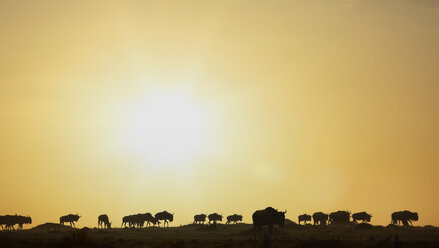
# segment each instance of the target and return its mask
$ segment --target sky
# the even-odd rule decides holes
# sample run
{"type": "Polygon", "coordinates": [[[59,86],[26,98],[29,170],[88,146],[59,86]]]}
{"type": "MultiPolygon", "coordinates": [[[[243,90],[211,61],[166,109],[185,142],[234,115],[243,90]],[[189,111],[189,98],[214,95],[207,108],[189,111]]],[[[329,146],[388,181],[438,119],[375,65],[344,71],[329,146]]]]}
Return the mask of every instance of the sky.
{"type": "Polygon", "coordinates": [[[439,225],[438,198],[439,152],[439,2],[429,0],[242,1],[43,1],[1,0],[0,5],[0,206],[0,214],[32,215],[33,226],[48,222],[58,222],[61,215],[78,213],[82,216],[77,226],[97,226],[97,215],[107,213],[114,226],[120,225],[123,216],[137,213],[167,211],[175,214],[174,226],[192,223],[194,213],[244,214],[244,222],[251,223],[251,213],[269,206],[288,211],[286,217],[296,222],[298,214],[344,210],[353,212],[366,211],[372,214],[372,224],[388,225],[391,212],[408,209],[419,213],[418,225],[439,225]]]}

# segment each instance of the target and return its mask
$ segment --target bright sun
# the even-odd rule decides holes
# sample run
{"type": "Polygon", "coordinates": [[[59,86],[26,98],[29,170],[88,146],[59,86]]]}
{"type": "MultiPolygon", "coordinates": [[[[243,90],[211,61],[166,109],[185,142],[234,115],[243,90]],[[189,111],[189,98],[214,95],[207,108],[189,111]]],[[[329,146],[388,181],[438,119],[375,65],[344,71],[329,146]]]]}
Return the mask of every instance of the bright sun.
{"type": "Polygon", "coordinates": [[[123,109],[122,120],[122,138],[125,147],[145,159],[149,166],[154,166],[175,165],[180,166],[189,163],[192,159],[205,153],[209,145],[211,123],[210,122],[209,113],[204,105],[196,102],[194,98],[182,91],[175,90],[171,91],[161,91],[155,90],[144,96],[140,101],[131,103],[123,109]]]}

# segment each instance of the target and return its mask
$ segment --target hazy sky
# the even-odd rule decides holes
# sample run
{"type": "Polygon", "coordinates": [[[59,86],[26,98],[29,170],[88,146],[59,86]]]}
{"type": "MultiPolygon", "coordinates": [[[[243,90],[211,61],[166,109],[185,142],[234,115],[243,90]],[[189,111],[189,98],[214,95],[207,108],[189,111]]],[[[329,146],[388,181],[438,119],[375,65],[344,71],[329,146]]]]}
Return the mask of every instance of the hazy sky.
{"type": "Polygon", "coordinates": [[[420,220],[416,225],[439,225],[439,181],[439,2],[431,0],[248,1],[0,1],[0,214],[32,215],[34,225],[58,221],[61,214],[76,213],[82,215],[78,226],[96,226],[98,214],[107,213],[115,226],[120,225],[122,216],[142,212],[170,211],[175,213],[175,225],[192,222],[194,214],[203,213],[243,214],[245,222],[251,222],[252,211],[270,206],[288,210],[287,217],[297,222],[298,214],[342,210],[367,211],[373,214],[372,224],[388,225],[391,212],[406,209],[419,212],[420,220]]]}

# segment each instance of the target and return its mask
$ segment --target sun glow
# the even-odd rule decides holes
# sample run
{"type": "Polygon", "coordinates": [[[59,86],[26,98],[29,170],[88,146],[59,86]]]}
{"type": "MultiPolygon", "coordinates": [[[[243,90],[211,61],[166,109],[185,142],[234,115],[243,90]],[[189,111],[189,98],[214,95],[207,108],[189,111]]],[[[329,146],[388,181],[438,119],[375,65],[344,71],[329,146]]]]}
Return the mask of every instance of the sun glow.
{"type": "Polygon", "coordinates": [[[155,90],[146,95],[140,100],[131,103],[123,109],[122,118],[122,138],[124,146],[145,160],[149,166],[156,167],[161,167],[167,165],[175,165],[179,166],[188,164],[193,159],[206,153],[210,144],[211,134],[211,122],[206,106],[196,102],[193,96],[182,90],[165,91],[161,90],[155,90]]]}

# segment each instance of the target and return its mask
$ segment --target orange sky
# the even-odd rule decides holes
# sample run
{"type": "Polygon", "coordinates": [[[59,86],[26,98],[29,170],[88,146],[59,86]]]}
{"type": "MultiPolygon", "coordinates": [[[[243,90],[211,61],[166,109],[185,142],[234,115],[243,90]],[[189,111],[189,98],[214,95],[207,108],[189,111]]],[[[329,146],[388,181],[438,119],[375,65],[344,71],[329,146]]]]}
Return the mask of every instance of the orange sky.
{"type": "Polygon", "coordinates": [[[373,214],[372,224],[389,224],[391,212],[406,209],[419,212],[419,225],[439,225],[438,201],[439,189],[439,133],[439,4],[429,0],[251,1],[227,1],[39,1],[1,1],[0,6],[0,194],[2,200],[0,214],[32,215],[34,225],[46,222],[57,222],[62,214],[77,213],[83,215],[78,226],[96,226],[98,214],[107,213],[117,227],[123,215],[166,210],[176,213],[174,225],[190,223],[194,214],[203,213],[243,214],[245,222],[251,222],[251,213],[268,205],[288,210],[287,217],[296,221],[297,215],[317,211],[329,212],[338,210],[367,211],[373,214]]]}

